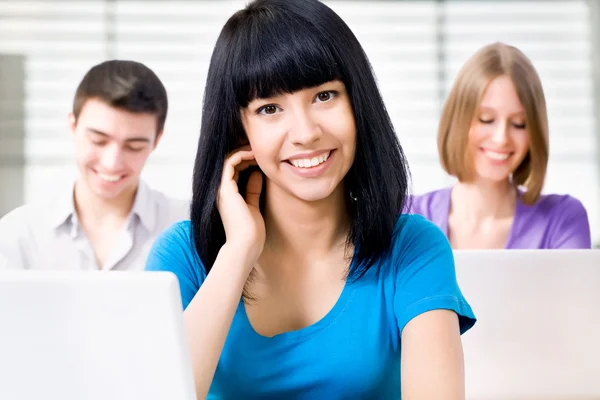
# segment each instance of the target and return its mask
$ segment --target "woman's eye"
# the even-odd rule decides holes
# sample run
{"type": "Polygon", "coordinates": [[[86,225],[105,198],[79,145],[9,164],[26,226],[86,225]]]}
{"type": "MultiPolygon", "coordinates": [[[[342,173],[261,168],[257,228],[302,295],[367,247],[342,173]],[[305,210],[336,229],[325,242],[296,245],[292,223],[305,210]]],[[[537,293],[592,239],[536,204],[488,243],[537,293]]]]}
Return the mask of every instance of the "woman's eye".
{"type": "Polygon", "coordinates": [[[518,129],[524,129],[526,128],[526,124],[524,123],[520,124],[516,123],[512,123],[513,126],[518,129]]]}
{"type": "Polygon", "coordinates": [[[273,105],[266,105],[262,107],[258,110],[259,115],[260,114],[271,115],[276,113],[277,111],[277,106],[273,105]]]}
{"type": "Polygon", "coordinates": [[[334,97],[335,97],[336,92],[334,91],[324,91],[326,92],[321,92],[317,94],[316,99],[317,100],[320,102],[326,102],[330,100],[334,97]]]}
{"type": "Polygon", "coordinates": [[[479,121],[482,123],[486,124],[490,124],[494,122],[494,120],[492,119],[479,118],[479,121]]]}

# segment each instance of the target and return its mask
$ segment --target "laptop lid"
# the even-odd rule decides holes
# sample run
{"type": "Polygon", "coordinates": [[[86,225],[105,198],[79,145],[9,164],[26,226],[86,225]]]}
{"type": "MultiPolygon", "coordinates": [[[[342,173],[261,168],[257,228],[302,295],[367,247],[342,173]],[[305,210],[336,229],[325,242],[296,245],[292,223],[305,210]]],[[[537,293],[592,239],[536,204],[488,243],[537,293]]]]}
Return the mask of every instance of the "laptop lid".
{"type": "Polygon", "coordinates": [[[43,399],[78,400],[134,399],[157,400],[171,399],[196,400],[188,350],[183,328],[182,309],[177,278],[170,273],[148,272],[75,272],[51,271],[11,271],[0,273],[0,378],[0,399],[38,400],[43,399]]]}
{"type": "Polygon", "coordinates": [[[457,278],[463,293],[472,306],[478,320],[474,328],[463,335],[467,395],[467,399],[487,400],[492,399],[600,399],[600,250],[490,250],[486,251],[455,251],[457,278]]]}

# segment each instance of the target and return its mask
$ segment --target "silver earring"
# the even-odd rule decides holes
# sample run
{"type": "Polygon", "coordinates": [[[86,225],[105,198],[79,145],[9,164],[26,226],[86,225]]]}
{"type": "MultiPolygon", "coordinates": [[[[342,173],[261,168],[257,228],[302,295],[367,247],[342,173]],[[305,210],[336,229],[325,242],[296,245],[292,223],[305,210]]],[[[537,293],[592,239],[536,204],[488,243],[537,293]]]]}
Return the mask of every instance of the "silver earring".
{"type": "Polygon", "coordinates": [[[349,191],[349,196],[352,201],[357,202],[358,198],[353,195],[352,191],[349,191]]]}

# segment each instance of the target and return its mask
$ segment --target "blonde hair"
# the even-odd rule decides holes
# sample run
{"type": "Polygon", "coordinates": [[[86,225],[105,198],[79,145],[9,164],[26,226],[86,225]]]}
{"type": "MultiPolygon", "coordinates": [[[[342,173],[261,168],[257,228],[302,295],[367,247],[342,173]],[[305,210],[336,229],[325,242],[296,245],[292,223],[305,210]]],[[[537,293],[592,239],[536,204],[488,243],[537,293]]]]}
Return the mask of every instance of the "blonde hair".
{"type": "Polygon", "coordinates": [[[531,61],[517,48],[501,43],[495,43],[486,46],[475,53],[465,64],[459,72],[443,108],[438,131],[438,148],[441,164],[447,173],[456,177],[461,181],[468,180],[472,175],[472,164],[465,158],[469,131],[484,93],[490,82],[498,77],[507,76],[512,80],[526,116],[526,126],[530,141],[528,153],[512,175],[512,181],[515,186],[520,186],[526,189],[522,199],[525,204],[532,204],[538,199],[544,183],[549,154],[547,109],[541,81],[531,61]]]}

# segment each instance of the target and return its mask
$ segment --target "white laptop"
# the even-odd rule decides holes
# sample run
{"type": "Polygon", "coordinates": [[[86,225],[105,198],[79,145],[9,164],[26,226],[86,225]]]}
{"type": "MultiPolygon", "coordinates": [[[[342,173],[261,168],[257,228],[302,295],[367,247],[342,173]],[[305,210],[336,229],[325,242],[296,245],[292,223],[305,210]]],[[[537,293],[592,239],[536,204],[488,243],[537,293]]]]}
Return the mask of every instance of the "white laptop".
{"type": "Polygon", "coordinates": [[[177,279],[170,273],[148,272],[101,272],[9,271],[0,273],[0,399],[13,400],[138,400],[196,400],[188,350],[183,327],[182,307],[177,279]]]}
{"type": "Polygon", "coordinates": [[[467,399],[482,400],[567,400],[600,399],[600,250],[493,250],[489,251],[454,251],[458,281],[463,293],[472,306],[478,320],[474,328],[463,336],[467,399]]]}

